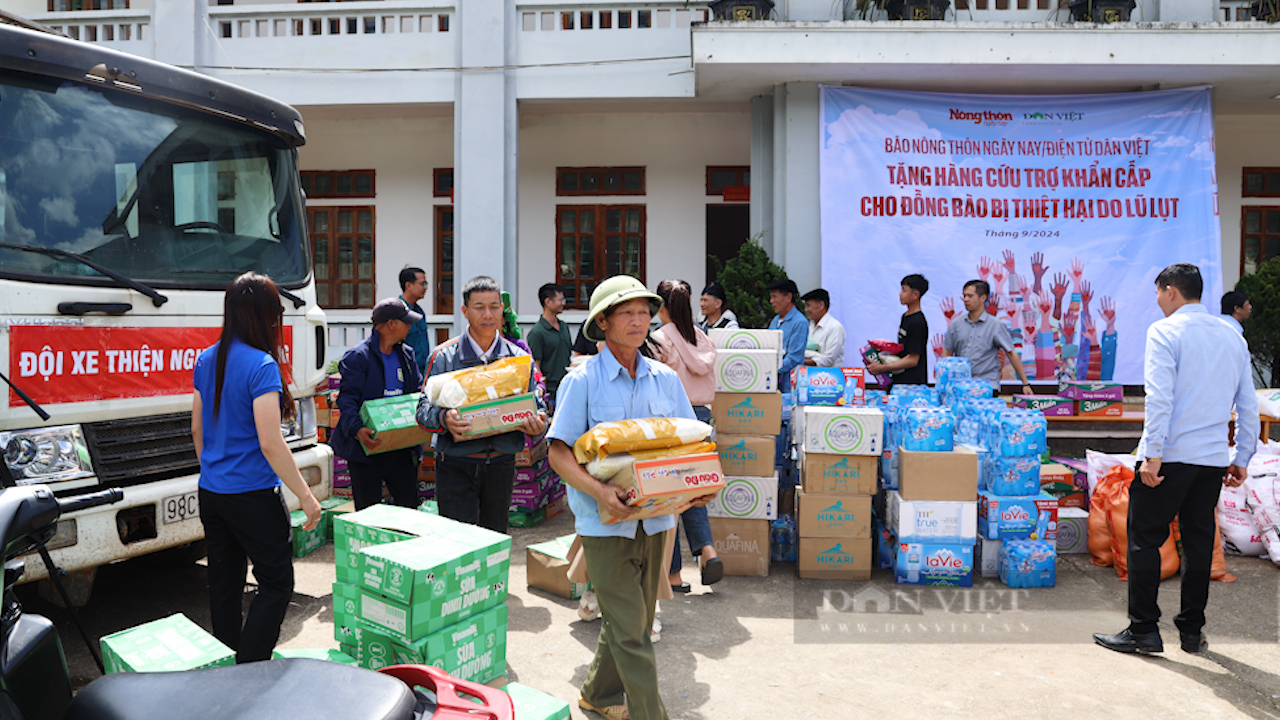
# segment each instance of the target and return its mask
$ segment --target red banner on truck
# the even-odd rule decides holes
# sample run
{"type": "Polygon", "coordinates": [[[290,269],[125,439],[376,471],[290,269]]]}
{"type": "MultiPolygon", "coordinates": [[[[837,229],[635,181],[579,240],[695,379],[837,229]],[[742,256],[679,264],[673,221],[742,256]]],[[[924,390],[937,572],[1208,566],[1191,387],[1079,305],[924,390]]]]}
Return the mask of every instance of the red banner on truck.
{"type": "MultiPolygon", "coordinates": [[[[192,374],[198,353],[218,341],[220,327],[63,327],[15,325],[9,328],[9,375],[38,403],[64,403],[186,394],[192,392],[192,374]]],[[[292,328],[287,326],[283,328],[283,358],[287,366],[291,364],[292,328]]],[[[10,393],[10,407],[25,405],[17,393],[10,393]]]]}

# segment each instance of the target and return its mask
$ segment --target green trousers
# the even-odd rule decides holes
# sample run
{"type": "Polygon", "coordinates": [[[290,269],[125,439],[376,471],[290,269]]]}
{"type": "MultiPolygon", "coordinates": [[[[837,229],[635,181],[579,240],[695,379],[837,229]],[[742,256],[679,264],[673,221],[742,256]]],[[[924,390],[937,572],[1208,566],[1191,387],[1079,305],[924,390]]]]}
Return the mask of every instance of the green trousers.
{"type": "Polygon", "coordinates": [[[655,654],[650,634],[656,608],[659,586],[666,574],[669,558],[664,557],[665,533],[647,536],[641,526],[635,539],[611,537],[582,537],[581,541],[591,583],[597,594],[603,622],[595,654],[582,690],[582,697],[596,707],[626,704],[632,720],[667,720],[668,716],[659,693],[655,654]]]}

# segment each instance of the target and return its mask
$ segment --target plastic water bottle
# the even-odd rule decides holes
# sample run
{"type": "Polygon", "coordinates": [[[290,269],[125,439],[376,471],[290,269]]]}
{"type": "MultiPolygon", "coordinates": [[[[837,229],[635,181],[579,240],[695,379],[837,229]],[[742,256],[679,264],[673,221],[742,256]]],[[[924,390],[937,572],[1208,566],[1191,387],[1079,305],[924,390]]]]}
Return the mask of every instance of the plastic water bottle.
{"type": "Polygon", "coordinates": [[[920,554],[921,550],[918,546],[912,545],[909,551],[907,567],[907,582],[913,584],[920,582],[920,571],[921,561],[920,554]]]}

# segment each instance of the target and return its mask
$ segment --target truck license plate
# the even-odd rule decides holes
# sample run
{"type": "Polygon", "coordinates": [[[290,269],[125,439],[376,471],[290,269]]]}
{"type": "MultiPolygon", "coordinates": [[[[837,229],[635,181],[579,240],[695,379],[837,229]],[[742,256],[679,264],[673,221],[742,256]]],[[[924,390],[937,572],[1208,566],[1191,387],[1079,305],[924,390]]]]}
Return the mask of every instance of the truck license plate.
{"type": "Polygon", "coordinates": [[[182,495],[168,497],[162,500],[163,518],[163,523],[168,524],[198,517],[199,511],[198,492],[192,492],[182,495]]]}

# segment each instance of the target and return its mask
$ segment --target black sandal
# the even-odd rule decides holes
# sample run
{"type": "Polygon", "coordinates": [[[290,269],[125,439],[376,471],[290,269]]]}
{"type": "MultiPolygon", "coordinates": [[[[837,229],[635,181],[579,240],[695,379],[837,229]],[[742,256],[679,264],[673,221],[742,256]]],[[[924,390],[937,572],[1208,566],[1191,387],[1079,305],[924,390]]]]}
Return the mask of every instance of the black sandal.
{"type": "Polygon", "coordinates": [[[721,560],[717,557],[706,560],[703,564],[701,570],[701,581],[703,585],[710,586],[720,581],[724,576],[724,566],[721,560]]]}
{"type": "Polygon", "coordinates": [[[688,582],[684,582],[680,585],[671,585],[671,589],[673,593],[686,594],[691,592],[691,586],[688,582]]]}

